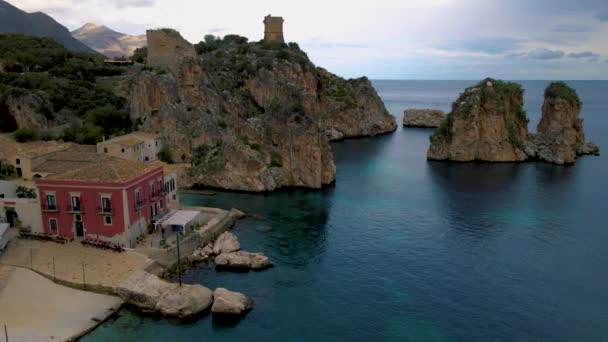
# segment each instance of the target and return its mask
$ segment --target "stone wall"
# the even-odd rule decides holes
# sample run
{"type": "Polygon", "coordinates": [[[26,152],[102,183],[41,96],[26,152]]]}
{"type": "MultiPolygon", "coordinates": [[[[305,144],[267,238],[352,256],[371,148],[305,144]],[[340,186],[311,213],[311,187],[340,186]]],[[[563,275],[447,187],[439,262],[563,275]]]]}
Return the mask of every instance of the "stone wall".
{"type": "Polygon", "coordinates": [[[177,76],[179,71],[179,67],[184,60],[197,57],[194,46],[184,39],[177,31],[169,29],[160,29],[156,30],[147,30],[147,45],[148,49],[147,66],[170,71],[177,76]]]}

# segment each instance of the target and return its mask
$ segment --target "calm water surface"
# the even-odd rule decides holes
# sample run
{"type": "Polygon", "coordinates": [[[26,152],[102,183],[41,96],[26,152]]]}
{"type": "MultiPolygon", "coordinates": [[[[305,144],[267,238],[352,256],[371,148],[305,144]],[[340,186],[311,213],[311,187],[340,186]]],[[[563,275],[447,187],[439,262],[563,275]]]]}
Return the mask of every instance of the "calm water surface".
{"type": "MultiPolygon", "coordinates": [[[[334,187],[320,192],[293,191],[266,195],[223,193],[216,196],[182,195],[183,204],[238,208],[252,215],[234,227],[244,250],[265,252],[277,266],[267,271],[246,274],[218,273],[212,268],[193,269],[184,279],[189,283],[200,283],[211,288],[220,286],[246,293],[257,301],[254,310],[234,327],[215,325],[209,315],[189,324],[141,316],[126,310],[82,340],[87,341],[367,341],[608,341],[608,195],[608,162],[605,156],[581,158],[572,168],[535,163],[519,164],[454,164],[426,162],[425,156],[430,130],[400,128],[396,133],[375,138],[351,140],[333,144],[338,176],[334,187]]],[[[401,122],[403,109],[413,107],[447,109],[462,90],[474,81],[375,81],[375,85],[390,112],[401,122]]],[[[581,95],[587,137],[608,153],[608,82],[569,82],[581,95]]],[[[523,82],[532,132],[539,120],[543,89],[549,82],[523,82]]]]}

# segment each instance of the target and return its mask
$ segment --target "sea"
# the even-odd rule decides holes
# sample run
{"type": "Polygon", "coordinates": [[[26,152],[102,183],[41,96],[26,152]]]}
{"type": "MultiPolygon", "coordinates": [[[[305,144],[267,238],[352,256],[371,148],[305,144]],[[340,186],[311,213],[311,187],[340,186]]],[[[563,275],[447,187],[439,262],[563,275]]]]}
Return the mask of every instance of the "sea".
{"type": "MultiPolygon", "coordinates": [[[[227,324],[213,320],[210,314],[192,322],[181,322],[141,315],[126,308],[81,340],[92,341],[608,341],[608,160],[606,155],[581,157],[573,166],[559,166],[542,163],[444,163],[425,160],[431,129],[400,128],[394,133],[371,138],[346,140],[332,144],[337,170],[336,185],[320,191],[290,190],[267,194],[221,193],[214,196],[183,194],[180,201],[185,205],[237,208],[250,215],[233,228],[244,250],[263,252],[272,259],[276,267],[260,272],[241,273],[217,272],[211,265],[190,270],[184,277],[185,283],[202,284],[210,288],[223,287],[250,295],[255,301],[255,308],[240,321],[227,324]]],[[[460,92],[477,81],[376,81],[372,81],[390,113],[401,123],[404,108],[434,108],[448,111],[460,92]]],[[[582,99],[585,136],[608,154],[608,81],[568,81],[582,99]]],[[[550,81],[520,81],[525,90],[525,107],[530,118],[530,131],[534,132],[539,121],[544,90],[550,81]]]]}

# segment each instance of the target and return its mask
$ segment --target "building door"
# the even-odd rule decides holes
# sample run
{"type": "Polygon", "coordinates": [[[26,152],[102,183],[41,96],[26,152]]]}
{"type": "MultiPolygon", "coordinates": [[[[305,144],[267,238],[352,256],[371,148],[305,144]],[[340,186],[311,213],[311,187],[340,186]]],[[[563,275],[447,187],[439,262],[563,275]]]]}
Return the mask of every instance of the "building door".
{"type": "Polygon", "coordinates": [[[7,223],[9,223],[10,227],[14,227],[18,216],[16,212],[14,210],[10,209],[6,210],[7,223]]]}
{"type": "Polygon", "coordinates": [[[16,170],[18,177],[22,178],[20,177],[24,176],[22,174],[22,169],[20,168],[16,168],[16,170]]]}
{"type": "Polygon", "coordinates": [[[84,231],[83,222],[75,222],[75,226],[76,234],[77,237],[83,237],[84,235],[84,231]]]}
{"type": "Polygon", "coordinates": [[[81,215],[74,215],[75,226],[76,236],[79,237],[83,237],[84,235],[84,228],[81,215]]]}

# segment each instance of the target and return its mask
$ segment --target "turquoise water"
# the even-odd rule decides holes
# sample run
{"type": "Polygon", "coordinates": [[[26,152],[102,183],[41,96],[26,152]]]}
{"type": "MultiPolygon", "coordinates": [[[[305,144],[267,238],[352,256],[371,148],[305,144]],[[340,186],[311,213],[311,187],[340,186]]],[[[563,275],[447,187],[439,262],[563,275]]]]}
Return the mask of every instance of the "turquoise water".
{"type": "MultiPolygon", "coordinates": [[[[254,310],[235,326],[216,325],[209,315],[189,324],[142,316],[126,310],[82,340],[87,341],[310,341],[608,341],[608,224],[607,184],[608,162],[605,156],[581,158],[572,168],[537,163],[517,164],[450,164],[425,161],[429,130],[401,128],[393,134],[367,139],[348,140],[334,144],[338,180],[333,187],[319,192],[288,191],[264,195],[222,193],[212,197],[182,195],[183,204],[238,208],[252,215],[234,228],[245,250],[265,252],[277,267],[258,273],[225,273],[206,267],[188,272],[185,282],[200,283],[212,288],[220,286],[246,293],[257,301],[254,310]]],[[[450,104],[471,81],[375,81],[375,85],[390,112],[400,121],[402,110],[409,107],[450,109],[450,104]]],[[[583,99],[586,136],[608,152],[608,82],[571,82],[583,99]]],[[[523,82],[532,132],[538,120],[545,81],[523,82]]]]}

